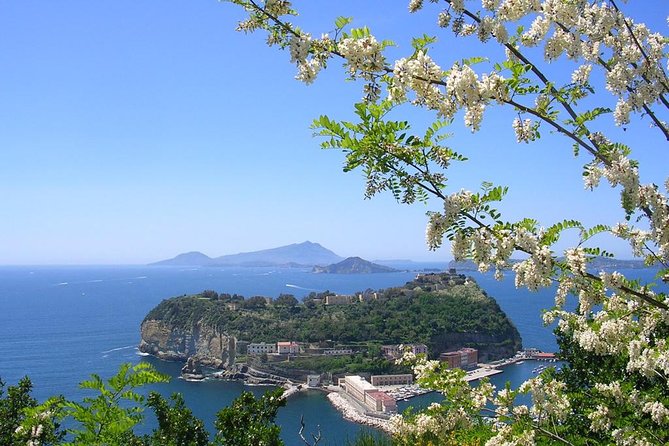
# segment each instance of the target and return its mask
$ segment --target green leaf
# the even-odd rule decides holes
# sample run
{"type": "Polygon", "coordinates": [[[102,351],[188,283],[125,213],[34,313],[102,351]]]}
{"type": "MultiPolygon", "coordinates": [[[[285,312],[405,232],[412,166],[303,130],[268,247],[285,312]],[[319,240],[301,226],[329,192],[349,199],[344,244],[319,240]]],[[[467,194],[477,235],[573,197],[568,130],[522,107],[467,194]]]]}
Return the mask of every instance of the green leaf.
{"type": "Polygon", "coordinates": [[[342,29],[353,21],[353,17],[349,17],[339,16],[335,21],[335,27],[338,29],[342,29]]]}

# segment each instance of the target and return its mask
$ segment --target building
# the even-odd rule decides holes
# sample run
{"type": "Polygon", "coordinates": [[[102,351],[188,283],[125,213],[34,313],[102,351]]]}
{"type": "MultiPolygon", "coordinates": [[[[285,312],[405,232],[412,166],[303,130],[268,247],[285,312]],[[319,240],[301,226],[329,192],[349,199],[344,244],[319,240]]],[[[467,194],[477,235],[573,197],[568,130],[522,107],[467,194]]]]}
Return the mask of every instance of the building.
{"type": "Polygon", "coordinates": [[[366,302],[374,300],[378,300],[378,293],[376,292],[364,292],[366,293],[359,294],[357,297],[359,302],[366,302]]]}
{"type": "Polygon", "coordinates": [[[316,387],[320,385],[320,375],[308,375],[307,378],[307,386],[310,387],[316,387]]]}
{"type": "Polygon", "coordinates": [[[404,385],[408,385],[413,384],[413,374],[396,374],[394,375],[371,375],[371,384],[375,386],[383,386],[404,385]]]}
{"type": "Polygon", "coordinates": [[[397,408],[395,400],[388,394],[380,390],[360,376],[354,375],[349,375],[339,379],[339,385],[344,392],[360,404],[372,411],[385,412],[396,412],[397,408]]]}
{"type": "Polygon", "coordinates": [[[378,390],[374,391],[368,391],[366,394],[366,398],[365,405],[369,408],[375,411],[380,412],[389,413],[393,413],[397,412],[397,407],[396,400],[385,392],[378,390]]]}
{"type": "Polygon", "coordinates": [[[283,342],[278,342],[276,345],[278,354],[296,354],[300,353],[300,347],[298,343],[285,341],[283,342]]]}
{"type": "Polygon", "coordinates": [[[332,349],[327,349],[323,350],[323,355],[333,356],[344,355],[349,355],[353,354],[353,350],[351,349],[339,348],[330,348],[332,349]]]}
{"type": "Polygon", "coordinates": [[[277,344],[259,343],[250,343],[247,347],[247,353],[250,355],[256,355],[277,353],[277,344]]]}
{"type": "Polygon", "coordinates": [[[478,350],[471,348],[461,348],[461,349],[454,351],[442,353],[439,357],[439,360],[443,362],[447,362],[449,368],[460,368],[465,370],[469,369],[476,368],[478,363],[478,350]]]}
{"type": "Polygon", "coordinates": [[[397,345],[381,345],[381,351],[384,356],[389,359],[396,359],[401,357],[407,351],[411,352],[416,355],[419,354],[426,354],[427,356],[428,350],[426,344],[399,344],[397,345]]]}
{"type": "Polygon", "coordinates": [[[347,295],[330,295],[325,297],[325,304],[328,305],[336,305],[349,304],[353,302],[353,296],[347,295]]]}

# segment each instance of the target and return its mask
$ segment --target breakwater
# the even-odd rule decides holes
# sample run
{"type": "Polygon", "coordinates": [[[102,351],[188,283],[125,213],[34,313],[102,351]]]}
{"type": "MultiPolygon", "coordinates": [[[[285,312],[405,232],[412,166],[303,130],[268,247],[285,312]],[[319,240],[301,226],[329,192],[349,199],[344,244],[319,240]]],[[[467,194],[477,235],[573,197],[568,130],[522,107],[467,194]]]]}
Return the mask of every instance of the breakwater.
{"type": "Polygon", "coordinates": [[[342,414],[345,419],[356,423],[365,425],[382,430],[389,433],[392,432],[391,424],[389,420],[375,417],[367,415],[357,410],[353,403],[343,396],[338,392],[332,392],[327,395],[328,400],[342,414]]]}

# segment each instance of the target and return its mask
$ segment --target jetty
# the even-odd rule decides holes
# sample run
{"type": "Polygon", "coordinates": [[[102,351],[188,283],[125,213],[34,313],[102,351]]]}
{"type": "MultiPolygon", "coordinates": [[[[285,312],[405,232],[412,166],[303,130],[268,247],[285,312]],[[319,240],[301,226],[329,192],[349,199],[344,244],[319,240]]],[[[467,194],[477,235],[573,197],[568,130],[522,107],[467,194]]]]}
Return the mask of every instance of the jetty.
{"type": "Polygon", "coordinates": [[[339,392],[330,392],[327,396],[328,399],[335,408],[341,412],[344,418],[350,421],[369,426],[375,428],[383,430],[388,433],[392,433],[391,424],[389,420],[368,415],[361,410],[357,409],[354,404],[339,392]]]}
{"type": "Polygon", "coordinates": [[[467,371],[464,379],[468,382],[475,381],[487,377],[503,373],[503,371],[497,368],[487,367],[481,367],[468,371],[467,371]]]}

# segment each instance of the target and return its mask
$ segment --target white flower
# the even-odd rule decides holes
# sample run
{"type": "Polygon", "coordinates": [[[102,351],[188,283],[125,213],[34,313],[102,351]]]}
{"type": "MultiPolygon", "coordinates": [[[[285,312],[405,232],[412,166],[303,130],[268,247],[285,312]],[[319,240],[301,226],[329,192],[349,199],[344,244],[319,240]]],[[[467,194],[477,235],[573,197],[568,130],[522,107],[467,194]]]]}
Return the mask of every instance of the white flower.
{"type": "Polygon", "coordinates": [[[516,135],[517,142],[523,142],[528,143],[536,139],[536,125],[531,119],[526,119],[522,121],[517,117],[513,120],[513,128],[516,135]]]}
{"type": "Polygon", "coordinates": [[[605,406],[599,404],[596,409],[596,410],[587,415],[591,422],[591,429],[596,432],[604,432],[609,430],[611,426],[609,409],[605,406]]]}
{"type": "Polygon", "coordinates": [[[583,85],[587,85],[592,68],[592,64],[586,64],[578,67],[572,74],[571,78],[573,83],[583,85]]]}
{"type": "Polygon", "coordinates": [[[629,101],[627,101],[622,98],[620,98],[617,103],[614,112],[614,121],[617,126],[626,125],[624,124],[629,124],[630,120],[629,119],[629,115],[632,110],[632,107],[629,101]]]}
{"type": "Polygon", "coordinates": [[[537,45],[544,37],[548,31],[550,26],[550,21],[546,17],[542,16],[537,16],[531,25],[529,30],[521,35],[521,41],[524,45],[529,47],[537,45]]]}
{"type": "Polygon", "coordinates": [[[666,422],[669,418],[669,410],[661,403],[657,401],[647,402],[643,407],[643,412],[650,414],[654,422],[658,424],[662,424],[666,422]]]}
{"type": "Polygon", "coordinates": [[[351,38],[345,38],[340,40],[338,44],[338,50],[347,61],[350,73],[354,75],[357,71],[366,72],[372,72],[381,70],[384,66],[384,59],[381,50],[381,45],[376,40],[374,36],[367,36],[359,39],[351,38]]]}
{"type": "Polygon", "coordinates": [[[417,11],[423,7],[423,0],[411,0],[408,7],[410,13],[416,12],[417,11]]]}
{"type": "Polygon", "coordinates": [[[447,11],[445,10],[441,12],[440,12],[438,16],[438,26],[443,28],[447,28],[449,26],[451,18],[451,14],[447,11]]]}
{"type": "Polygon", "coordinates": [[[569,249],[565,251],[565,256],[567,264],[573,274],[578,275],[585,275],[586,273],[587,259],[583,248],[577,248],[569,249]]]}
{"type": "Polygon", "coordinates": [[[309,35],[302,35],[298,36],[293,36],[290,41],[289,46],[289,50],[292,63],[302,63],[306,60],[310,47],[310,43],[311,39],[309,35]]]}

